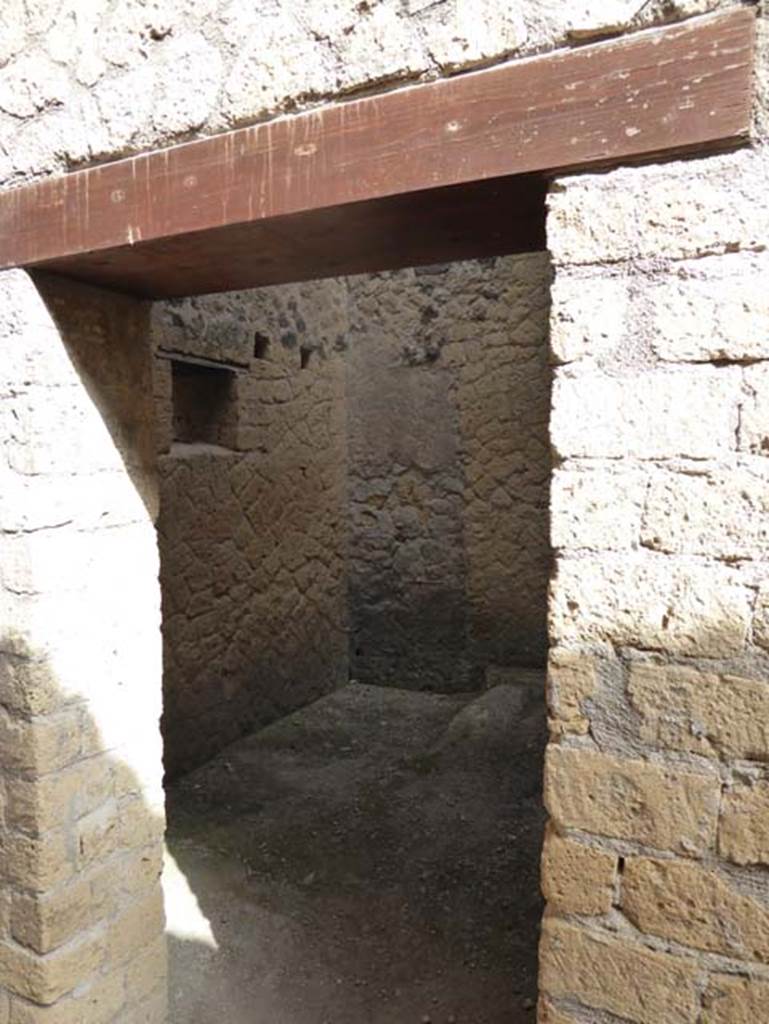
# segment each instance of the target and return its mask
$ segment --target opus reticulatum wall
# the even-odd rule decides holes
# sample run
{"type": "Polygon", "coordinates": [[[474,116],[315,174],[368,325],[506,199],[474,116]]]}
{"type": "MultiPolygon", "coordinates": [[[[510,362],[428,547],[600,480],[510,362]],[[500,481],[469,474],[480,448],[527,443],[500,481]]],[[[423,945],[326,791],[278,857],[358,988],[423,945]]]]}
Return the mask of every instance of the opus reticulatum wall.
{"type": "MultiPolygon", "coordinates": [[[[560,1024],[629,1021],[639,1024],[737,1024],[769,1017],[765,696],[767,627],[764,462],[766,458],[766,334],[767,120],[764,106],[754,148],[735,154],[557,181],[551,193],[550,247],[555,269],[552,350],[557,365],[551,431],[556,460],[551,535],[557,562],[551,593],[549,694],[553,727],[546,787],[552,825],[543,860],[543,883],[550,907],[543,927],[541,1021],[560,1024]]],[[[161,662],[156,516],[157,475],[151,425],[151,311],[145,303],[13,272],[2,274],[3,420],[0,503],[3,629],[0,665],[2,860],[0,867],[0,1022],[16,1024],[164,1021],[162,915],[157,884],[162,827],[160,716],[161,662]]],[[[300,16],[280,7],[226,2],[11,0],[0,13],[0,182],[2,186],[260,118],[365,88],[442,73],[730,5],[716,0],[474,3],[464,0],[306,4],[300,16]]],[[[756,4],[763,28],[757,93],[766,97],[767,10],[756,4]]]]}

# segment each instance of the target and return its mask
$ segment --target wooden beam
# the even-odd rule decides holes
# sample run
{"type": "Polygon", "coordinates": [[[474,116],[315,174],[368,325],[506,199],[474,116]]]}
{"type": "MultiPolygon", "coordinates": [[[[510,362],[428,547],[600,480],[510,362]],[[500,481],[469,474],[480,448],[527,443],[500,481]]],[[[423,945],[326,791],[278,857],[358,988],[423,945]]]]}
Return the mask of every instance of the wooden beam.
{"type": "Polygon", "coordinates": [[[755,15],[743,6],[722,15],[705,17],[607,42],[510,63],[487,70],[326,107],[44,181],[0,194],[0,267],[35,266],[151,296],[187,294],[483,254],[520,251],[542,245],[543,175],[735,143],[746,138],[750,127],[755,15]]]}

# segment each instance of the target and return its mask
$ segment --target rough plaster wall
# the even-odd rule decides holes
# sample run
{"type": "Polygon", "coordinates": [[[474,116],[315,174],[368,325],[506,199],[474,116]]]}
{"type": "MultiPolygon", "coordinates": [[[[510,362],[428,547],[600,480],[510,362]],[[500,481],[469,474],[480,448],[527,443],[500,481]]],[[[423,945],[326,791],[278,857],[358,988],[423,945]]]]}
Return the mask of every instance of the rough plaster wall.
{"type": "Polygon", "coordinates": [[[31,1024],[46,1021],[128,1024],[162,1020],[166,998],[162,900],[159,887],[164,822],[159,733],[161,661],[158,567],[154,523],[157,501],[153,443],[148,305],[50,278],[14,271],[1,274],[0,379],[0,765],[3,812],[0,827],[0,1020],[31,1024]]]}
{"type": "Polygon", "coordinates": [[[552,495],[552,531],[557,563],[550,604],[551,660],[548,691],[552,733],[546,776],[546,800],[552,819],[543,861],[543,883],[549,903],[541,947],[541,1021],[570,1024],[620,1020],[643,1024],[732,1024],[769,1019],[769,687],[769,547],[769,418],[769,156],[765,76],[769,55],[769,10],[761,21],[761,82],[756,147],[732,155],[565,179],[554,184],[550,198],[549,240],[556,271],[553,293],[552,346],[556,369],[551,430],[557,464],[552,495]]]}
{"type": "Polygon", "coordinates": [[[349,413],[351,659],[354,676],[364,682],[441,690],[468,689],[481,684],[487,667],[542,663],[546,646],[546,596],[549,567],[547,496],[549,480],[547,326],[549,268],[545,254],[375,275],[350,279],[350,345],[347,393],[349,413]]]}
{"type": "Polygon", "coordinates": [[[348,679],[344,562],[346,446],[342,344],[346,327],[345,288],[339,281],[199,298],[155,307],[155,338],[159,347],[241,364],[233,400],[239,411],[234,450],[203,444],[171,444],[168,360],[156,361],[161,436],[159,529],[163,599],[165,761],[171,774],[203,762],[235,738],[335,688],[348,679]],[[261,358],[254,358],[255,343],[267,344],[261,358]]]}
{"type": "Polygon", "coordinates": [[[311,0],[298,4],[246,0],[5,0],[0,11],[0,184],[41,175],[261,119],[347,94],[408,79],[421,79],[590,38],[729,6],[732,0],[521,0],[509,3],[498,0],[311,0]]]}

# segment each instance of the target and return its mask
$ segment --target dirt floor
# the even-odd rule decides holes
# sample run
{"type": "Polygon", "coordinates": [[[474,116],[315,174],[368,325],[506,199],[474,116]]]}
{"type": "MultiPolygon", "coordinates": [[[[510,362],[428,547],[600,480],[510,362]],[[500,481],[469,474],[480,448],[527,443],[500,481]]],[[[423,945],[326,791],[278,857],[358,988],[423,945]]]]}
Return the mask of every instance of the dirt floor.
{"type": "Polygon", "coordinates": [[[167,891],[171,960],[172,1022],[180,1024],[531,1024],[535,1018],[536,948],[541,905],[538,887],[542,826],[541,775],[545,734],[541,675],[523,671],[513,682],[473,695],[442,695],[351,685],[231,747],[170,788],[167,891]]]}

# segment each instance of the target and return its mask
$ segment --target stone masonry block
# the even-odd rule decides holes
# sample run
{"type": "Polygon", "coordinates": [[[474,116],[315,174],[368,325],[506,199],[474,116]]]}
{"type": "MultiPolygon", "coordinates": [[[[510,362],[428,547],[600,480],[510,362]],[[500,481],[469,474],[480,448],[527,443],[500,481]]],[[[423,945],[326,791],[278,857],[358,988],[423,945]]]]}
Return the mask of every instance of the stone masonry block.
{"type": "Polygon", "coordinates": [[[769,584],[764,584],[759,589],[755,607],[752,632],[755,643],[765,650],[769,651],[769,584]]]}
{"type": "Polygon", "coordinates": [[[126,989],[134,999],[139,1000],[150,995],[166,982],[167,976],[167,945],[165,934],[152,942],[132,961],[126,966],[126,989]]]}
{"type": "Polygon", "coordinates": [[[13,943],[0,943],[0,983],[13,993],[44,1005],[49,1005],[74,989],[99,970],[104,961],[105,953],[105,937],[100,931],[74,941],[43,957],[13,943]]]}
{"type": "Polygon", "coordinates": [[[70,837],[65,829],[57,829],[39,837],[29,836],[16,831],[7,831],[0,835],[0,846],[4,854],[0,861],[0,875],[12,884],[33,892],[43,892],[65,882],[73,876],[75,869],[70,848],[70,837]]]}
{"type": "Polygon", "coordinates": [[[117,801],[109,800],[92,812],[79,819],[76,828],[76,853],[78,870],[82,871],[91,866],[110,857],[119,847],[119,815],[117,801]]]}
{"type": "Polygon", "coordinates": [[[583,371],[573,375],[557,374],[553,394],[551,437],[554,448],[560,457],[628,458],[649,459],[680,457],[696,459],[716,457],[733,449],[738,422],[738,401],[740,393],[740,371],[735,368],[696,367],[691,369],[657,370],[637,374],[631,379],[583,371]]]}
{"type": "Polygon", "coordinates": [[[7,771],[40,775],[67,767],[80,757],[82,746],[82,713],[80,708],[69,709],[55,715],[23,718],[12,715],[4,708],[0,706],[0,761],[7,771]]]}
{"type": "Polygon", "coordinates": [[[769,781],[757,781],[752,784],[736,784],[723,794],[718,840],[719,851],[722,856],[739,865],[758,864],[769,865],[769,781]]]}
{"type": "Polygon", "coordinates": [[[630,167],[603,174],[561,179],[552,186],[549,198],[548,243],[556,265],[613,262],[635,258],[686,258],[762,247],[769,232],[769,203],[755,201],[769,192],[769,166],[760,153],[744,153],[645,167],[630,167]]]}
{"type": "Polygon", "coordinates": [[[761,359],[769,357],[769,337],[766,326],[769,316],[769,294],[765,285],[769,274],[769,252],[745,252],[721,256],[714,259],[683,264],[677,270],[644,290],[644,298],[651,312],[652,348],[659,358],[670,361],[700,361],[761,359]]]}
{"type": "Polygon", "coordinates": [[[769,1019],[769,985],[767,981],[749,977],[721,974],[711,976],[703,1001],[703,1009],[699,1024],[757,1024],[769,1019]]]}
{"type": "Polygon", "coordinates": [[[628,690],[633,705],[642,717],[641,738],[649,744],[700,754],[708,757],[739,758],[769,761],[769,683],[730,676],[721,676],[684,667],[635,664],[630,667],[628,690]]]}
{"type": "Polygon", "coordinates": [[[723,954],[745,960],[767,962],[769,958],[769,908],[741,892],[716,873],[691,862],[642,858],[631,858],[626,861],[622,882],[621,906],[627,916],[641,931],[697,949],[723,954]]]}
{"type": "Polygon", "coordinates": [[[548,661],[547,692],[548,708],[551,716],[550,729],[555,734],[569,733],[584,734],[588,731],[589,723],[585,702],[594,694],[597,684],[596,664],[594,659],[574,652],[551,650],[548,661]]]}
{"type": "Polygon", "coordinates": [[[558,829],[574,829],[603,836],[640,842],[655,848],[698,856],[713,847],[716,833],[720,784],[717,775],[697,774],[670,767],[551,744],[546,755],[545,786],[545,803],[558,829]]]}
{"type": "Polygon", "coordinates": [[[550,341],[552,360],[558,364],[564,364],[580,359],[595,359],[610,353],[620,344],[625,334],[628,311],[628,284],[623,278],[610,277],[603,272],[590,277],[570,275],[566,272],[557,273],[552,286],[552,307],[550,321],[550,341]]]}
{"type": "Polygon", "coordinates": [[[113,1024],[167,1024],[167,1006],[168,1002],[167,985],[163,983],[148,997],[137,1004],[129,1004],[122,1014],[116,1020],[113,1024]]]}
{"type": "Polygon", "coordinates": [[[611,463],[604,463],[601,468],[591,468],[585,471],[574,469],[572,465],[554,470],[551,487],[551,542],[554,548],[567,550],[580,549],[628,551],[637,547],[640,533],[641,517],[648,480],[648,474],[611,463]]]}
{"type": "Polygon", "coordinates": [[[570,645],[604,642],[678,654],[725,657],[741,652],[745,645],[751,619],[752,596],[739,575],[730,569],[679,562],[673,558],[622,557],[605,555],[577,558],[563,558],[558,561],[556,575],[551,585],[550,611],[551,635],[554,642],[570,645]]]}
{"type": "Polygon", "coordinates": [[[8,779],[6,784],[7,800],[6,822],[9,826],[37,835],[75,821],[93,811],[106,801],[112,791],[112,770],[108,757],[102,756],[35,779],[8,779]]]}
{"type": "Polygon", "coordinates": [[[111,922],[109,930],[109,947],[110,963],[115,964],[124,963],[133,959],[163,932],[165,920],[163,904],[163,894],[159,885],[155,885],[152,889],[117,918],[111,922]]]}
{"type": "Polygon", "coordinates": [[[95,905],[103,907],[106,915],[113,916],[122,912],[142,898],[158,883],[162,872],[163,847],[158,845],[126,854],[121,852],[93,870],[90,876],[92,888],[92,900],[95,905]]]}
{"type": "Polygon", "coordinates": [[[15,940],[41,954],[48,953],[76,937],[78,933],[87,929],[97,921],[102,908],[93,898],[91,886],[89,880],[76,880],[71,883],[61,886],[49,893],[33,896],[20,892],[14,893],[12,906],[11,933],[15,940]]]}
{"type": "Polygon", "coordinates": [[[77,991],[59,1000],[52,1006],[41,1006],[17,999],[13,1000],[11,1008],[11,1024],[113,1024],[124,1004],[126,996],[122,972],[114,972],[104,977],[99,977],[83,984],[77,991]]]}
{"type": "Polygon", "coordinates": [[[549,828],[546,835],[542,858],[542,890],[550,908],[562,913],[597,915],[608,913],[612,906],[617,870],[617,856],[559,836],[553,829],[549,828]]]}
{"type": "Polygon", "coordinates": [[[738,445],[739,450],[762,456],[769,456],[769,363],[760,363],[745,368],[745,388],[746,396],[742,402],[739,426],[738,445]]]}
{"type": "Polygon", "coordinates": [[[540,949],[540,985],[545,994],[555,998],[571,997],[592,1009],[607,1011],[636,1024],[695,1024],[699,1007],[699,971],[695,963],[687,959],[649,950],[624,938],[600,932],[591,932],[579,926],[547,917],[543,925],[540,949]]]}
{"type": "Polygon", "coordinates": [[[657,473],[652,476],[644,509],[641,536],[643,545],[658,551],[693,554],[726,559],[769,559],[769,471],[752,466],[698,474],[681,472],[657,473]]]}

